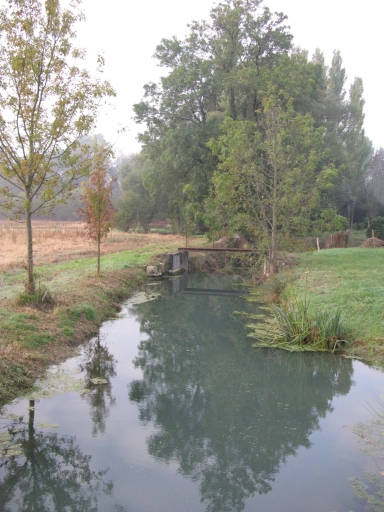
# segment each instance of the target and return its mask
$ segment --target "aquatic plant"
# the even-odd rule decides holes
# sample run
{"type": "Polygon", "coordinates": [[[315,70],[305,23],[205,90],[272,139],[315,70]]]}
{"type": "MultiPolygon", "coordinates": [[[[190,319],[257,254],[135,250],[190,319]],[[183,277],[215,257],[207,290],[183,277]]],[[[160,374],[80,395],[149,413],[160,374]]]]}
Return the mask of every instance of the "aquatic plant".
{"type": "Polygon", "coordinates": [[[253,317],[260,322],[247,325],[254,331],[248,335],[257,339],[257,347],[263,346],[280,348],[292,351],[296,350],[315,351],[337,351],[346,341],[346,329],[343,323],[342,313],[339,307],[332,310],[324,310],[313,315],[309,313],[310,300],[306,295],[302,298],[295,297],[294,301],[284,306],[273,306],[272,312],[274,316],[257,315],[253,317]]]}

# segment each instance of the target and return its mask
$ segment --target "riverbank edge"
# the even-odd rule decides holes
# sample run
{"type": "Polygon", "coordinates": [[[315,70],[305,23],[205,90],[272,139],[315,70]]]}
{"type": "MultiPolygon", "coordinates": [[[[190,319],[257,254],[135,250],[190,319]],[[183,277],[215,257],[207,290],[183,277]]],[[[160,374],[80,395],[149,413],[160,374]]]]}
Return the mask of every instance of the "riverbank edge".
{"type": "MultiPolygon", "coordinates": [[[[36,267],[37,275],[41,273],[48,288],[52,293],[53,303],[42,307],[17,305],[17,298],[22,291],[22,272],[17,269],[13,279],[16,284],[11,292],[12,298],[0,301],[0,408],[32,388],[38,378],[42,377],[48,368],[76,355],[79,347],[97,334],[102,323],[114,317],[121,308],[120,304],[149,281],[145,271],[146,265],[156,264],[164,260],[164,247],[153,247],[137,251],[142,254],[140,265],[132,265],[127,255],[133,251],[103,256],[102,274],[97,278],[90,269],[94,267],[93,258],[88,258],[36,267]],[[124,261],[112,261],[124,254],[124,261]]],[[[229,272],[230,257],[223,255],[203,255],[200,259],[198,252],[190,258],[191,268],[198,271],[212,271],[229,272]]],[[[167,245],[166,251],[173,250],[167,245]]]]}
{"type": "MultiPolygon", "coordinates": [[[[287,307],[292,306],[298,299],[308,301],[310,314],[316,311],[331,311],[335,309],[341,310],[348,333],[347,341],[337,353],[341,356],[356,359],[382,370],[384,369],[384,298],[382,291],[384,280],[384,268],[382,264],[383,249],[353,247],[349,248],[300,253],[292,255],[296,261],[291,267],[269,278],[264,284],[263,297],[267,296],[270,305],[275,304],[287,307]]],[[[252,294],[257,298],[257,286],[252,294]]]]}
{"type": "Polygon", "coordinates": [[[64,290],[62,294],[55,293],[53,304],[47,307],[17,306],[14,300],[3,304],[2,311],[6,328],[2,330],[2,342],[0,348],[0,408],[33,387],[36,379],[43,376],[49,366],[56,365],[77,354],[79,346],[88,341],[97,334],[102,323],[116,316],[121,307],[120,303],[127,299],[147,281],[146,273],[142,267],[103,271],[100,278],[86,276],[77,280],[76,285],[70,292],[64,290]]]}
{"type": "MultiPolygon", "coordinates": [[[[148,281],[143,265],[134,267],[104,271],[99,279],[88,274],[81,277],[77,275],[75,285],[54,294],[54,303],[52,307],[42,308],[23,306],[16,306],[14,301],[10,300],[3,304],[2,311],[9,320],[9,329],[1,325],[2,339],[0,346],[0,408],[33,386],[37,378],[41,377],[49,366],[59,363],[75,355],[79,346],[96,335],[103,322],[114,317],[120,309],[120,303],[127,299],[148,281]],[[20,321],[24,324],[23,336],[20,335],[20,321]],[[19,330],[12,328],[17,325],[19,330]]],[[[257,295],[262,295],[262,301],[272,303],[276,298],[276,292],[278,288],[285,294],[286,288],[280,284],[289,276],[288,282],[295,281],[287,298],[302,290],[303,281],[308,286],[314,274],[308,275],[308,264],[299,257],[296,265],[254,288],[257,295]]],[[[351,334],[351,344],[345,345],[338,355],[359,359],[370,365],[384,367],[384,344],[377,340],[360,339],[351,334]]],[[[219,262],[210,255],[192,258],[193,268],[198,271],[214,271],[234,273],[222,255],[219,262]]],[[[153,254],[147,259],[156,261],[159,257],[153,254]]]]}

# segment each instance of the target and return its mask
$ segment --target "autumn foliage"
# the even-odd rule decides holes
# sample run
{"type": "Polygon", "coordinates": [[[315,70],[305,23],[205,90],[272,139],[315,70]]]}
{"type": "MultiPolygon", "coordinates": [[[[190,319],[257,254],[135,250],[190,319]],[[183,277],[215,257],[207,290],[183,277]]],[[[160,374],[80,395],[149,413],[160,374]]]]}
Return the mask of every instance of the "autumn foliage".
{"type": "Polygon", "coordinates": [[[82,219],[86,221],[85,229],[87,237],[97,244],[97,275],[100,276],[100,247],[101,243],[107,236],[114,224],[116,212],[112,203],[112,185],[116,178],[111,177],[106,168],[100,168],[94,170],[91,174],[88,182],[83,185],[83,193],[81,198],[84,208],[80,208],[78,211],[82,219]]]}

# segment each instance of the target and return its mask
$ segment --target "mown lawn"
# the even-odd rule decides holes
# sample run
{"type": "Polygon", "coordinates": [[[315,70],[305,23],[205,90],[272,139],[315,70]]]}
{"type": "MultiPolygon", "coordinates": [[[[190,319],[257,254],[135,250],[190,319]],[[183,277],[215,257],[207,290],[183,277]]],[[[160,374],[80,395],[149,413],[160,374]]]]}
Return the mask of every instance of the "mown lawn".
{"type": "Polygon", "coordinates": [[[348,249],[332,249],[300,254],[299,259],[299,266],[294,273],[294,278],[285,293],[288,297],[296,294],[310,296],[310,307],[311,311],[340,307],[344,314],[344,321],[350,333],[351,342],[348,352],[352,355],[380,364],[384,363],[384,249],[346,248],[348,249]]]}

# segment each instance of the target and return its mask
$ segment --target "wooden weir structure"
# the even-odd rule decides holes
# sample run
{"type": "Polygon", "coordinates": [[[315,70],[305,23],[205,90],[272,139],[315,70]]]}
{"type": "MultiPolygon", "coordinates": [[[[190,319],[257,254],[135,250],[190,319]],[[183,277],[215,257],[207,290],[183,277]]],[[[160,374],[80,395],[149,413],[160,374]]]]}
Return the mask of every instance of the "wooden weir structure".
{"type": "Polygon", "coordinates": [[[178,251],[183,252],[231,252],[248,253],[252,253],[257,252],[257,249],[249,249],[227,248],[219,248],[211,247],[213,248],[205,247],[181,247],[183,248],[178,248],[178,251]]]}

